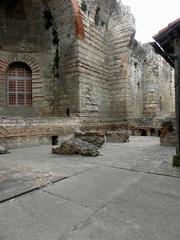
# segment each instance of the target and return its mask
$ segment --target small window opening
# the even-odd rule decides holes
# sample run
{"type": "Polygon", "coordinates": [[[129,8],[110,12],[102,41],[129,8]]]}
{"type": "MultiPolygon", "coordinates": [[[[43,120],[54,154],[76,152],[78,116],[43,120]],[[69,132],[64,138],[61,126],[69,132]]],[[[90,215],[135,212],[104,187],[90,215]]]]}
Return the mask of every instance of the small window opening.
{"type": "Polygon", "coordinates": [[[67,116],[70,116],[70,111],[68,107],[66,111],[67,116]]]}
{"type": "Polygon", "coordinates": [[[138,65],[137,61],[136,63],[135,61],[134,64],[135,69],[137,69],[138,65]]]}
{"type": "Polygon", "coordinates": [[[141,136],[147,136],[146,131],[144,128],[142,131],[141,129],[141,136]]]}
{"type": "Polygon", "coordinates": [[[100,9],[101,8],[97,7],[95,15],[95,19],[94,19],[95,21],[95,25],[98,26],[99,25],[100,13],[100,9]]]}
{"type": "Polygon", "coordinates": [[[83,0],[81,3],[81,7],[82,11],[86,13],[87,9],[87,4],[85,0],[83,0]]]}
{"type": "Polygon", "coordinates": [[[156,133],[155,129],[150,129],[150,135],[152,136],[156,136],[156,133]]]}
{"type": "Polygon", "coordinates": [[[162,111],[163,105],[162,96],[160,96],[159,105],[160,103],[160,111],[162,111]]]}
{"type": "Polygon", "coordinates": [[[52,145],[58,145],[58,136],[56,135],[54,136],[52,136],[52,145]]]}
{"type": "Polygon", "coordinates": [[[138,80],[137,84],[138,90],[140,87],[140,82],[138,80]]]}

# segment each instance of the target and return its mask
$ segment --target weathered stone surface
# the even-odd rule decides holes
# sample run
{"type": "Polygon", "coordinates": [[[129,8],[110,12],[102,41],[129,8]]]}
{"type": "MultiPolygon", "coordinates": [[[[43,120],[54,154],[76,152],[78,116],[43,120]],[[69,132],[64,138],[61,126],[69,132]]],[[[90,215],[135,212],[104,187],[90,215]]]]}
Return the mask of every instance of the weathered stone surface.
{"type": "Polygon", "coordinates": [[[173,160],[172,166],[175,167],[180,167],[180,155],[174,155],[173,160]]]}
{"type": "Polygon", "coordinates": [[[129,137],[128,132],[124,131],[107,131],[106,136],[107,143],[108,142],[118,142],[122,143],[127,142],[129,141],[129,137]]]}
{"type": "MultiPolygon", "coordinates": [[[[123,119],[127,120],[131,119],[169,115],[173,112],[174,92],[173,71],[154,51],[149,44],[143,45],[134,40],[135,28],[135,20],[129,8],[123,5],[121,1],[113,0],[73,0],[69,1],[59,0],[48,1],[48,8],[45,1],[20,1],[4,1],[0,9],[0,18],[1,22],[0,29],[0,40],[1,44],[0,53],[0,91],[0,115],[7,117],[26,117],[23,124],[14,123],[8,126],[10,133],[8,140],[8,147],[21,146],[33,143],[50,143],[52,135],[59,138],[69,130],[51,122],[39,124],[38,121],[46,117],[69,117],[65,120],[71,124],[72,117],[80,117],[80,122],[97,122],[96,126],[102,126],[104,122],[116,125],[123,119]],[[22,106],[16,107],[6,105],[8,98],[7,74],[11,64],[22,62],[28,65],[32,72],[32,107],[22,106]],[[37,123],[30,117],[38,119],[37,123]],[[83,1],[86,7],[82,7],[83,1]]],[[[98,146],[102,144],[99,137],[92,137],[80,138],[98,146]]]]}
{"type": "Polygon", "coordinates": [[[85,141],[94,145],[97,147],[101,147],[104,144],[105,140],[105,136],[102,132],[98,131],[89,131],[85,132],[75,132],[75,138],[77,138],[83,141],[85,141]]]}
{"type": "Polygon", "coordinates": [[[87,117],[93,115],[104,118],[105,116],[122,117],[141,117],[142,114],[148,115],[152,115],[159,111],[161,105],[164,112],[169,108],[171,88],[168,86],[173,86],[173,82],[170,83],[170,69],[157,56],[149,46],[142,46],[134,39],[135,27],[135,20],[129,8],[123,5],[120,1],[114,0],[90,0],[86,1],[86,9],[82,9],[82,1],[59,1],[53,0],[48,2],[48,10],[46,10],[46,5],[43,1],[37,0],[29,4],[24,1],[17,1],[13,4],[7,1],[1,6],[0,13],[1,24],[0,29],[1,33],[0,40],[1,44],[0,55],[0,61],[4,67],[0,69],[1,79],[0,85],[1,89],[0,106],[1,115],[50,116],[58,114],[62,116],[76,114],[80,113],[87,117]],[[6,85],[6,75],[10,63],[17,60],[21,62],[25,62],[32,70],[33,108],[29,109],[24,108],[10,109],[3,103],[7,102],[6,85]],[[79,41],[79,29],[76,28],[80,21],[83,34],[83,41],[79,41]],[[60,58],[56,53],[56,46],[55,42],[57,42],[63,50],[60,58]],[[74,2],[79,2],[79,7],[76,3],[76,13],[72,6],[74,2]],[[57,72],[55,79],[52,73],[52,70],[57,72]],[[161,103],[157,97],[162,95],[161,103]],[[54,26],[54,22],[61,23],[54,26]],[[77,15],[79,20],[75,22],[77,15]],[[96,9],[99,9],[98,16],[96,9]],[[37,70],[34,72],[34,65],[37,70]],[[158,88],[156,83],[159,83],[158,88]],[[59,69],[56,68],[58,64],[59,69]]]}
{"type": "Polygon", "coordinates": [[[8,153],[7,147],[0,145],[0,154],[4,154],[8,153]]]}
{"type": "Polygon", "coordinates": [[[175,132],[169,132],[164,129],[161,129],[160,141],[161,145],[167,146],[170,145],[175,146],[176,144],[176,137],[175,132]]]}
{"type": "MultiPolygon", "coordinates": [[[[44,170],[36,168],[30,167],[29,163],[25,164],[14,164],[17,166],[13,166],[13,164],[9,164],[7,168],[1,163],[2,167],[1,165],[0,174],[0,203],[9,200],[27,192],[31,192],[31,191],[39,189],[53,182],[59,181],[60,180],[64,178],[63,176],[53,171],[44,170]]],[[[16,156],[15,158],[14,152],[8,159],[9,160],[10,158],[15,160],[16,156]]],[[[26,156],[25,158],[17,159],[21,161],[27,160],[26,156]]],[[[34,158],[35,162],[38,158],[34,158]]],[[[20,152],[16,152],[17,154],[20,152]]],[[[3,158],[3,156],[0,157],[3,158]]]]}
{"type": "Polygon", "coordinates": [[[159,116],[163,118],[172,116],[175,111],[175,102],[174,79],[174,72],[168,63],[163,60],[160,56],[156,54],[154,50],[149,44],[145,44],[145,48],[147,52],[146,63],[144,66],[143,89],[143,100],[142,98],[143,106],[143,116],[147,117],[153,116],[151,117],[159,116]]]}
{"type": "Polygon", "coordinates": [[[161,145],[167,146],[170,145],[174,146],[176,145],[176,141],[175,124],[175,119],[171,118],[173,119],[165,119],[162,123],[162,125],[160,131],[161,132],[160,137],[160,141],[161,145]]]}
{"type": "Polygon", "coordinates": [[[52,149],[52,153],[55,154],[65,154],[69,155],[80,154],[84,156],[91,156],[96,157],[94,156],[99,156],[100,153],[99,152],[97,147],[92,144],[89,143],[85,141],[83,141],[79,139],[69,139],[71,140],[64,141],[59,147],[55,148],[52,149]]]}

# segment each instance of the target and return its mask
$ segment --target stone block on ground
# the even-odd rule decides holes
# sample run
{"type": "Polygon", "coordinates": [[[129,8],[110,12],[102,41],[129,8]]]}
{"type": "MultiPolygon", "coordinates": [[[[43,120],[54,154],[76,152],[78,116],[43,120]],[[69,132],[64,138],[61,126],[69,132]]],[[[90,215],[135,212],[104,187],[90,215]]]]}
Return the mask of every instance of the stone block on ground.
{"type": "Polygon", "coordinates": [[[77,138],[83,141],[85,141],[94,145],[98,147],[100,147],[104,144],[105,140],[105,136],[102,132],[98,131],[88,131],[84,132],[75,132],[75,138],[77,138]]]}
{"type": "Polygon", "coordinates": [[[106,134],[106,141],[109,142],[117,142],[124,143],[129,141],[129,136],[128,131],[121,131],[117,130],[119,131],[107,131],[106,134]]]}
{"type": "Polygon", "coordinates": [[[0,145],[0,154],[4,154],[8,153],[7,147],[5,146],[0,145]]]}
{"type": "Polygon", "coordinates": [[[176,134],[175,123],[174,119],[167,119],[163,120],[161,125],[160,132],[160,141],[161,145],[168,146],[175,146],[176,144],[176,134]]]}
{"type": "Polygon", "coordinates": [[[97,147],[94,145],[85,141],[83,141],[79,139],[75,138],[76,139],[72,139],[64,141],[59,147],[55,148],[52,149],[52,153],[55,154],[62,154],[69,155],[80,154],[84,156],[91,156],[96,157],[94,156],[99,156],[100,154],[97,147]]]}
{"type": "Polygon", "coordinates": [[[160,131],[161,131],[160,140],[161,145],[166,146],[176,146],[176,136],[175,132],[168,132],[168,130],[164,128],[161,128],[160,131]]]}

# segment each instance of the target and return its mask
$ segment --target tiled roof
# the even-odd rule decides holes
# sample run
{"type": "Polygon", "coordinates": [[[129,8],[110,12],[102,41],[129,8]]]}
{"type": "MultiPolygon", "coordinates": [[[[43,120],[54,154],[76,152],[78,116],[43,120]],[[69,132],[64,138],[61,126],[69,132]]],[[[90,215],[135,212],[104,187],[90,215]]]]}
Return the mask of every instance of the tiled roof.
{"type": "Polygon", "coordinates": [[[180,18],[179,18],[174,21],[168,24],[168,26],[160,30],[157,34],[153,36],[153,39],[156,41],[152,43],[152,45],[157,53],[161,55],[173,68],[174,66],[174,60],[173,56],[174,52],[174,44],[173,40],[180,37],[180,18]]]}
{"type": "Polygon", "coordinates": [[[156,35],[153,36],[153,39],[155,39],[161,36],[161,34],[163,34],[167,32],[168,31],[169,31],[175,26],[180,24],[180,18],[177,19],[172,22],[168,24],[169,25],[159,31],[156,35]]]}

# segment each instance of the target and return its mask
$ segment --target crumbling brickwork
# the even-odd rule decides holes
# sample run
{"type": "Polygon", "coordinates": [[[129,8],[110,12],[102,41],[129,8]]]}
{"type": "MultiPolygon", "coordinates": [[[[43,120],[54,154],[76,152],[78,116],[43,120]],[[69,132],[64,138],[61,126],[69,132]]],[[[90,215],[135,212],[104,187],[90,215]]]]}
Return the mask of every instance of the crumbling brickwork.
{"type": "Polygon", "coordinates": [[[172,115],[175,111],[174,85],[174,70],[170,66],[170,65],[165,62],[165,60],[155,53],[153,49],[150,45],[146,44],[144,47],[147,52],[146,61],[144,65],[143,78],[143,100],[142,98],[143,105],[143,116],[154,117],[167,117],[172,115]]]}
{"type": "MultiPolygon", "coordinates": [[[[49,1],[31,0],[7,0],[0,4],[0,104],[0,115],[6,118],[13,117],[23,117],[25,122],[32,118],[40,117],[36,125],[40,128],[36,130],[45,134],[42,130],[40,121],[45,117],[67,117],[66,121],[71,123],[71,117],[78,117],[81,123],[94,126],[118,124],[122,121],[131,121],[142,118],[166,117],[172,115],[174,111],[173,71],[161,58],[156,55],[149,44],[142,45],[135,40],[135,20],[128,7],[114,0],[53,0],[49,1]],[[23,63],[28,65],[31,70],[32,78],[32,107],[21,104],[14,106],[8,104],[9,91],[11,87],[8,82],[8,72],[12,64],[23,63]]],[[[10,119],[7,127],[15,135],[19,134],[10,127],[10,119]]],[[[19,99],[20,95],[17,89],[15,98],[19,99]]],[[[29,137],[32,128],[29,128],[26,132],[29,137]]],[[[15,127],[13,118],[11,126],[15,127]]],[[[50,119],[49,124],[54,124],[50,119]]],[[[49,135],[54,133],[50,130],[49,135]]]]}

